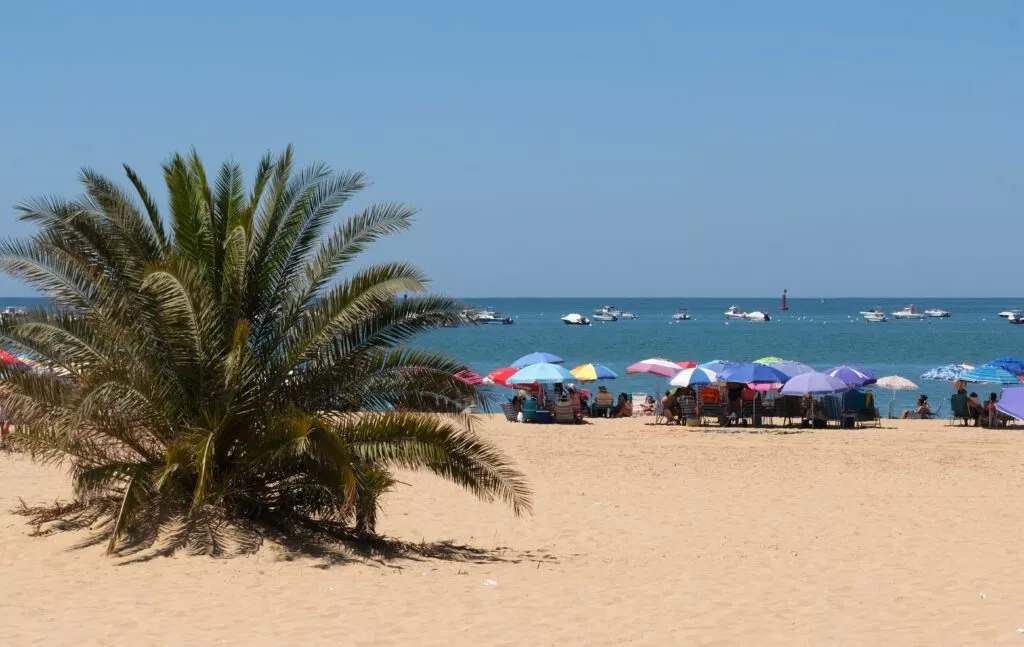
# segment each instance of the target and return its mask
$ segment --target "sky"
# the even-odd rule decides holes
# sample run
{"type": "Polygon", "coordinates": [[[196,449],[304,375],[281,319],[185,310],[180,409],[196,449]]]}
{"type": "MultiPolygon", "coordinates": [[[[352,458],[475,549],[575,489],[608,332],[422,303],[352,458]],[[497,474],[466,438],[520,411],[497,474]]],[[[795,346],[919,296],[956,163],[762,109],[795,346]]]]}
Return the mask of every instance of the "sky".
{"type": "MultiPolygon", "coordinates": [[[[0,236],[26,237],[33,230],[15,219],[14,204],[37,195],[77,195],[76,172],[85,165],[120,178],[120,163],[129,163],[160,196],[160,162],[195,145],[209,167],[231,157],[251,172],[262,153],[294,143],[299,162],[326,161],[337,169],[365,169],[374,184],[346,208],[345,215],[375,201],[398,200],[420,208],[415,230],[375,246],[362,261],[407,260],[427,271],[436,290],[463,297],[536,296],[762,296],[788,289],[792,296],[1022,296],[1021,250],[1024,233],[1024,3],[1013,0],[963,1],[604,2],[599,0],[550,2],[199,2],[55,1],[7,5],[0,36],[0,236]]],[[[0,296],[32,296],[31,290],[9,277],[0,277],[0,296]]]]}

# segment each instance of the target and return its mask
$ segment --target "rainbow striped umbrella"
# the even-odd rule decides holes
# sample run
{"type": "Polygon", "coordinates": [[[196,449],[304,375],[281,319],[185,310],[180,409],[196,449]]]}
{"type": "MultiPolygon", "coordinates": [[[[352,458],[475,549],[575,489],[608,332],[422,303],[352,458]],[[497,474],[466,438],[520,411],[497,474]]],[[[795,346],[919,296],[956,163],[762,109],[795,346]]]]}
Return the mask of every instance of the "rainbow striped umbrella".
{"type": "Polygon", "coordinates": [[[603,365],[594,363],[590,363],[578,366],[571,370],[571,372],[579,382],[586,382],[609,379],[615,379],[618,377],[615,372],[603,365]]]}

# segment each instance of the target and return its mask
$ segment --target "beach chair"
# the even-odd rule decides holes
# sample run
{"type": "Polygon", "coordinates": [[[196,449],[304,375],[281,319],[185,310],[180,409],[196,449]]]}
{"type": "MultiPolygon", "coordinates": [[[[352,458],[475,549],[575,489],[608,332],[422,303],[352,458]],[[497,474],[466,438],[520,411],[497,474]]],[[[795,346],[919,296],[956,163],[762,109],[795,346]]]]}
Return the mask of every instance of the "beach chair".
{"type": "Polygon", "coordinates": [[[524,401],[522,404],[523,422],[537,422],[537,401],[531,398],[524,401]]]}
{"type": "Polygon", "coordinates": [[[827,422],[835,422],[837,426],[841,427],[843,420],[843,413],[840,399],[835,397],[825,396],[823,400],[827,422]]]}
{"type": "Polygon", "coordinates": [[[719,424],[726,417],[726,408],[725,404],[719,401],[720,402],[705,402],[701,408],[701,414],[702,422],[710,419],[719,424]]]}
{"type": "Polygon", "coordinates": [[[950,419],[950,425],[954,425],[959,420],[963,420],[964,426],[968,426],[971,416],[968,404],[968,397],[966,393],[954,393],[950,399],[951,408],[950,419]]]}
{"type": "Polygon", "coordinates": [[[572,403],[567,399],[562,399],[555,404],[554,413],[554,422],[558,424],[576,424],[576,418],[573,411],[572,403]]]}
{"type": "Polygon", "coordinates": [[[643,409],[644,405],[649,394],[642,392],[634,392],[631,396],[631,401],[633,406],[632,411],[632,417],[638,417],[643,415],[643,409]]]}
{"type": "Polygon", "coordinates": [[[682,423],[690,419],[694,419],[698,417],[698,409],[695,397],[693,396],[682,396],[679,400],[682,416],[682,423]]]}
{"type": "Polygon", "coordinates": [[[658,398],[655,403],[654,420],[654,424],[660,424],[664,419],[664,407],[662,401],[658,398]]]}
{"type": "Polygon", "coordinates": [[[514,405],[510,402],[502,402],[501,405],[501,409],[506,419],[511,422],[517,422],[517,412],[514,405]]]}

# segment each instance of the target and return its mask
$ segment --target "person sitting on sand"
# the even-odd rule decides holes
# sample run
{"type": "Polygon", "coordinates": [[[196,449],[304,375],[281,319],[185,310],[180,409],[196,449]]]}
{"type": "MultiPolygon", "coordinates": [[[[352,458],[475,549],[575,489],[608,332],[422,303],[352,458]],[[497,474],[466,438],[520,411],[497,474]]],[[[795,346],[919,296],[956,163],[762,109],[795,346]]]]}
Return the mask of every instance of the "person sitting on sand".
{"type": "Polygon", "coordinates": [[[667,390],[662,400],[663,414],[667,422],[671,423],[675,420],[682,420],[682,415],[681,408],[677,398],[672,395],[671,391],[667,390]]]}
{"type": "Polygon", "coordinates": [[[641,405],[643,415],[653,415],[656,409],[656,404],[654,399],[651,395],[647,395],[644,402],[641,405]]]}
{"type": "MultiPolygon", "coordinates": [[[[915,417],[921,419],[930,419],[934,417],[927,401],[927,395],[921,394],[918,399],[914,411],[915,417]]],[[[910,411],[905,411],[903,415],[904,420],[910,418],[910,411]]]]}
{"type": "Polygon", "coordinates": [[[974,420],[976,427],[979,423],[979,420],[985,411],[984,406],[980,403],[978,394],[975,392],[971,392],[967,400],[967,404],[969,416],[974,420]]]}
{"type": "Polygon", "coordinates": [[[620,393],[619,397],[612,416],[617,418],[628,417],[632,417],[632,404],[626,393],[620,393]]]}

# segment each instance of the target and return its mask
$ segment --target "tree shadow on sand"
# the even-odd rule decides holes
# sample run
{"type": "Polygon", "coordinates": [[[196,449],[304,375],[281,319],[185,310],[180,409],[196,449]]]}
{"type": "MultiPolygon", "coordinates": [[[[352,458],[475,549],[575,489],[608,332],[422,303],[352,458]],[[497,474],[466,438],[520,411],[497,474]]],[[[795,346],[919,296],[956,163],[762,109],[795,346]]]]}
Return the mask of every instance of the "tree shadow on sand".
{"type": "MultiPolygon", "coordinates": [[[[118,559],[117,565],[131,565],[182,553],[193,556],[232,558],[254,555],[266,544],[276,547],[278,561],[293,561],[304,558],[318,561],[316,568],[326,569],[335,566],[354,563],[401,570],[410,562],[443,561],[477,564],[559,563],[558,558],[545,550],[519,551],[503,546],[488,549],[456,543],[451,540],[431,542],[409,542],[380,535],[361,533],[340,524],[307,524],[294,528],[280,528],[259,524],[230,522],[213,515],[197,514],[191,517],[138,523],[134,532],[119,543],[119,548],[110,554],[118,559]]],[[[33,530],[29,536],[44,537],[62,532],[87,531],[87,535],[68,549],[81,550],[109,543],[112,529],[102,521],[106,513],[103,509],[77,502],[56,502],[43,506],[29,506],[23,501],[11,513],[26,517],[33,530]]]]}

